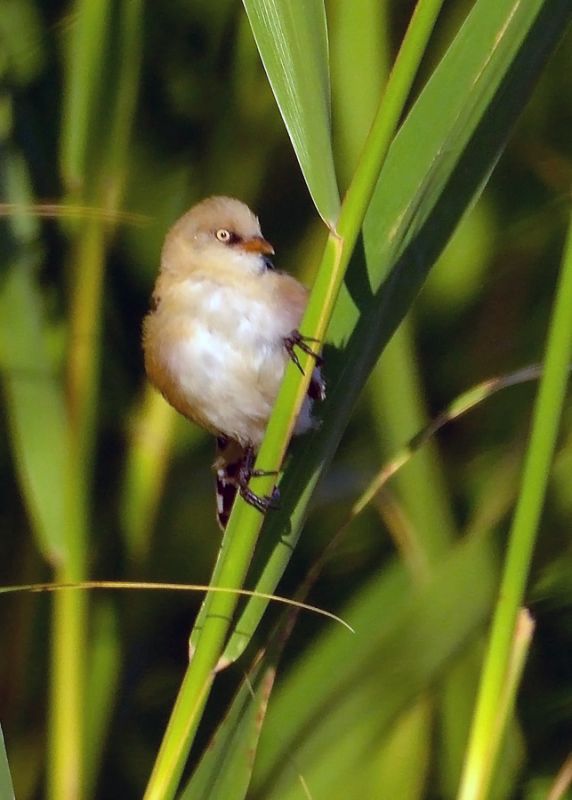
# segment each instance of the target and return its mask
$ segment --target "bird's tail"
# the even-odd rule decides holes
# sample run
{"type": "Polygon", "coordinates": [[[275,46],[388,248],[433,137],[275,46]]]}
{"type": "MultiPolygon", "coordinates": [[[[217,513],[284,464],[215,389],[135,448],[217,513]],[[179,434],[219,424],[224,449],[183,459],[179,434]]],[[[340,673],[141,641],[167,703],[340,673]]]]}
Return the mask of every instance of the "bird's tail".
{"type": "Polygon", "coordinates": [[[243,447],[235,441],[226,437],[218,436],[216,440],[216,456],[214,464],[216,487],[216,510],[218,523],[223,531],[226,527],[235,498],[239,489],[239,477],[242,473],[250,456],[248,449],[243,447]]]}

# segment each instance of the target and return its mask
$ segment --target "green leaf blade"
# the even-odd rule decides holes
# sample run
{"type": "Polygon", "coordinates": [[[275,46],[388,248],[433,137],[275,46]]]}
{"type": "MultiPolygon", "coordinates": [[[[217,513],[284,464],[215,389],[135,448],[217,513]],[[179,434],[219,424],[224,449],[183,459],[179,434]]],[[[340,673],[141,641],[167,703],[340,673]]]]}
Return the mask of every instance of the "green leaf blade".
{"type": "Polygon", "coordinates": [[[262,61],[311,195],[318,211],[328,225],[334,226],[339,210],[339,194],[336,180],[331,140],[330,89],[329,77],[327,28],[323,0],[285,2],[281,0],[244,0],[244,4],[262,61]]]}
{"type": "Polygon", "coordinates": [[[227,715],[219,727],[187,785],[178,800],[243,800],[249,787],[254,764],[254,759],[270,693],[274,682],[275,670],[274,666],[268,664],[265,657],[245,679],[241,685],[231,705],[227,715]]]}
{"type": "MultiPolygon", "coordinates": [[[[50,563],[58,564],[67,554],[64,492],[67,444],[67,418],[62,383],[46,346],[47,328],[41,293],[35,280],[40,254],[37,239],[37,221],[24,213],[3,224],[5,255],[5,269],[0,282],[0,367],[10,439],[23,499],[30,518],[39,550],[50,563]]],[[[29,202],[29,183],[22,161],[15,151],[9,151],[1,178],[5,181],[7,198],[22,203],[29,202]]]]}

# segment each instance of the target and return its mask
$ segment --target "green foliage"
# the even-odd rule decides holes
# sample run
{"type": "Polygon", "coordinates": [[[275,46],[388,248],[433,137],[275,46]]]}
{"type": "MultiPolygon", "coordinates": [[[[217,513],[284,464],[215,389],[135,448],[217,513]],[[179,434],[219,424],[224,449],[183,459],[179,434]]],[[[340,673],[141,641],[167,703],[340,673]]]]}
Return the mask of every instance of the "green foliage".
{"type": "Polygon", "coordinates": [[[8,761],[5,748],[3,735],[0,728],[0,796],[9,800],[15,796],[14,794],[8,761]]]}
{"type": "Polygon", "coordinates": [[[301,168],[317,209],[328,225],[335,225],[339,209],[339,201],[331,140],[330,88],[326,18],[323,0],[308,0],[308,2],[287,4],[278,0],[247,0],[244,4],[261,58],[300,163],[301,168]]]}
{"type": "MultiPolygon", "coordinates": [[[[52,564],[58,564],[64,558],[64,505],[61,489],[65,481],[65,446],[66,416],[63,394],[55,366],[48,352],[42,300],[35,275],[39,255],[35,237],[24,237],[15,224],[11,231],[14,244],[10,261],[5,267],[0,295],[0,314],[3,320],[0,344],[0,361],[4,377],[5,405],[13,440],[14,455],[20,483],[25,496],[40,552],[52,564]]],[[[22,202],[16,190],[11,199],[22,202]]]]}
{"type": "MultiPolygon", "coordinates": [[[[565,797],[570,687],[570,417],[563,405],[569,357],[569,268],[556,291],[572,172],[567,104],[572,88],[571,43],[555,48],[572,14],[568,0],[461,0],[443,5],[437,0],[408,3],[332,0],[168,3],[8,0],[0,8],[0,329],[2,513],[0,560],[3,585],[105,578],[200,583],[213,582],[303,598],[339,613],[357,632],[266,600],[213,592],[207,597],[136,592],[108,595],[82,591],[1,596],[0,633],[3,747],[0,752],[0,795],[52,798],[147,796],[174,797],[185,774],[180,798],[454,798],[459,790],[484,654],[490,662],[462,798],[565,797]],[[266,518],[238,502],[220,551],[213,510],[210,443],[145,385],[139,337],[165,229],[200,197],[217,192],[239,196],[255,208],[281,268],[316,278],[303,332],[323,340],[328,399],[318,411],[320,428],[291,446],[281,482],[281,508],[266,518]],[[524,480],[519,479],[534,394],[516,386],[487,399],[516,369],[541,360],[554,298],[558,310],[524,480]],[[402,446],[455,397],[494,374],[502,380],[463,397],[451,412],[478,407],[415,454],[402,446]],[[513,505],[518,506],[504,586],[513,604],[497,621],[504,647],[489,647],[487,632],[505,562],[504,534],[513,505]],[[393,455],[407,465],[348,523],[355,500],[393,455]],[[537,628],[514,645],[513,627],[519,605],[531,604],[537,628]],[[214,674],[218,665],[240,659],[242,668],[214,674]],[[194,622],[191,666],[186,674],[188,637],[194,622]],[[421,303],[415,297],[437,261],[421,303]]],[[[279,466],[308,378],[290,366],[260,457],[261,468],[279,466]]],[[[266,491],[272,479],[258,477],[255,490],[266,491]]]]}

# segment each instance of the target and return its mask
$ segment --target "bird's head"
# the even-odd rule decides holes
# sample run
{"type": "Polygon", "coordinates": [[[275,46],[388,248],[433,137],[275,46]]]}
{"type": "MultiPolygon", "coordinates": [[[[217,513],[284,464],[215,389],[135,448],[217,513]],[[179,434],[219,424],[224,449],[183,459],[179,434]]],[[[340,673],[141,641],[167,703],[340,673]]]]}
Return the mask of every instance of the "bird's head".
{"type": "Polygon", "coordinates": [[[275,253],[273,247],[262,235],[258,219],[244,203],[233,198],[221,196],[214,196],[200,202],[179,219],[168,233],[162,253],[162,270],[186,270],[223,267],[253,272],[261,272],[273,267],[269,257],[275,253]]]}

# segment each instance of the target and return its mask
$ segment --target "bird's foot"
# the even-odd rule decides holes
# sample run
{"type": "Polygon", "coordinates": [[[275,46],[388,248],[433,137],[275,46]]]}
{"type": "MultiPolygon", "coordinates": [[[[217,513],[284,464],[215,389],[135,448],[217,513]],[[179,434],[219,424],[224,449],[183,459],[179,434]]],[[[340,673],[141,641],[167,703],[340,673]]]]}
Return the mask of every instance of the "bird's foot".
{"type": "Polygon", "coordinates": [[[320,340],[302,335],[296,328],[288,336],[284,338],[284,346],[290,358],[303,375],[304,372],[295,349],[297,347],[305,353],[313,357],[317,366],[320,367],[323,362],[322,357],[313,350],[308,343],[318,343],[320,340]]]}
{"type": "Polygon", "coordinates": [[[242,498],[250,505],[265,515],[270,510],[279,510],[279,505],[280,493],[278,488],[274,487],[270,495],[258,495],[247,485],[239,485],[238,490],[242,498]]]}
{"type": "Polygon", "coordinates": [[[255,508],[264,514],[270,510],[277,510],[279,507],[278,503],[280,495],[279,489],[275,486],[270,495],[257,495],[249,486],[250,478],[276,476],[280,473],[276,470],[270,471],[254,469],[255,451],[250,447],[246,452],[243,460],[236,476],[236,482],[239,493],[247,503],[255,508]]]}

